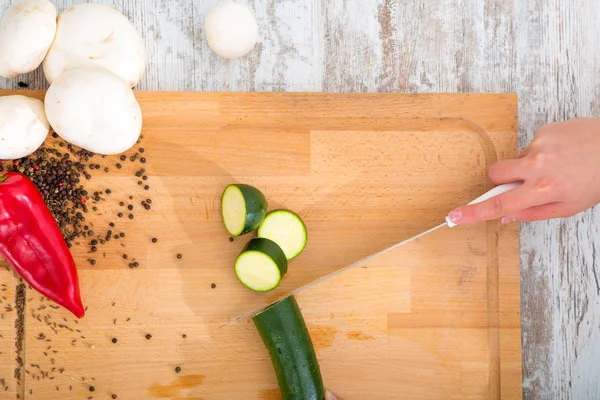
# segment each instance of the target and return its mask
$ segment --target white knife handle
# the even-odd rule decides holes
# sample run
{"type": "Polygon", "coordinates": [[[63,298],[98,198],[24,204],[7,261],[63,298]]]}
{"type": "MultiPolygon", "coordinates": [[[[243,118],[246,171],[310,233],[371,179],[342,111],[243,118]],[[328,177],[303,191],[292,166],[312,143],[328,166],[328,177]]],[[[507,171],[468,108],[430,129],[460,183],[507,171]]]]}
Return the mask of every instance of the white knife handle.
{"type": "MultiPolygon", "coordinates": [[[[470,205],[482,202],[511,190],[520,186],[522,183],[513,183],[500,185],[495,187],[477,198],[469,203],[467,204],[470,205]]],[[[447,215],[446,220],[449,227],[454,227],[457,225],[452,222],[447,215]]]]}

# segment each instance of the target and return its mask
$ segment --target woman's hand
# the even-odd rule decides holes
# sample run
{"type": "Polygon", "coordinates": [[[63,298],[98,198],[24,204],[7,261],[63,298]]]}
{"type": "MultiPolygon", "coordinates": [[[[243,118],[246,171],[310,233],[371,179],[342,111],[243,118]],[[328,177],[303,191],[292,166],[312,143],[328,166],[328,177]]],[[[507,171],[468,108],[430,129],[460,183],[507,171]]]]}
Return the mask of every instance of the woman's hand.
{"type": "Polygon", "coordinates": [[[337,399],[331,392],[327,391],[326,392],[326,399],[324,400],[337,400],[337,399]]]}
{"type": "Polygon", "coordinates": [[[527,222],[531,221],[570,217],[588,209],[600,203],[600,119],[587,118],[549,124],[542,127],[538,130],[532,143],[521,153],[517,159],[498,162],[489,169],[490,180],[497,185],[506,183],[523,182],[521,186],[481,203],[460,207],[449,214],[450,219],[456,224],[467,224],[500,218],[503,223],[519,221],[527,222]]]}

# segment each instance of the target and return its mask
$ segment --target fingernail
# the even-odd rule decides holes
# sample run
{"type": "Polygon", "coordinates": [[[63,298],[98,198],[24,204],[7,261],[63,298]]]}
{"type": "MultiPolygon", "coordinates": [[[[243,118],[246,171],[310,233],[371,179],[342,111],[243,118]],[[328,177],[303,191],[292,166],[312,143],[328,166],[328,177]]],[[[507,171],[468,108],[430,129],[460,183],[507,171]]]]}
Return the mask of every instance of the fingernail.
{"type": "Polygon", "coordinates": [[[331,392],[327,391],[326,394],[326,400],[337,400],[337,399],[331,392]]]}
{"type": "Polygon", "coordinates": [[[501,223],[504,224],[509,224],[517,221],[516,217],[514,216],[507,216],[509,217],[504,217],[501,219],[501,223]]]}
{"type": "Polygon", "coordinates": [[[451,222],[455,224],[459,224],[462,221],[463,217],[462,212],[459,210],[452,210],[448,215],[449,218],[451,222]]]}

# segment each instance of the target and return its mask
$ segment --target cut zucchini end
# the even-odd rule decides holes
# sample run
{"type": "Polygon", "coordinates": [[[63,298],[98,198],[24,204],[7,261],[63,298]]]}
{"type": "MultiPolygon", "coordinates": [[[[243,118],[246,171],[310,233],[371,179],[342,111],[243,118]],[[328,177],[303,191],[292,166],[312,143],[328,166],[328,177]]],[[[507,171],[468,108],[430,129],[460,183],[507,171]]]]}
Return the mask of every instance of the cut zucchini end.
{"type": "Polygon", "coordinates": [[[295,213],[291,211],[282,209],[273,211],[268,214],[263,222],[258,229],[257,236],[263,238],[267,238],[275,242],[281,247],[285,254],[287,259],[290,260],[298,256],[304,249],[307,243],[307,229],[302,219],[295,213]]]}
{"type": "Polygon", "coordinates": [[[222,197],[222,214],[223,222],[228,233],[233,236],[238,236],[243,233],[246,225],[246,204],[244,196],[240,188],[235,185],[230,185],[225,188],[222,197]]]}
{"type": "Polygon", "coordinates": [[[227,186],[223,192],[221,202],[221,209],[223,222],[227,231],[230,235],[235,237],[243,235],[257,229],[260,224],[264,219],[267,213],[268,204],[262,192],[256,188],[245,184],[232,184],[227,186]]]}
{"type": "Polygon", "coordinates": [[[242,252],[238,257],[235,263],[235,272],[238,279],[241,283],[253,291],[264,292],[275,289],[279,284],[282,278],[282,274],[279,267],[273,259],[263,252],[254,250],[242,252]]]}

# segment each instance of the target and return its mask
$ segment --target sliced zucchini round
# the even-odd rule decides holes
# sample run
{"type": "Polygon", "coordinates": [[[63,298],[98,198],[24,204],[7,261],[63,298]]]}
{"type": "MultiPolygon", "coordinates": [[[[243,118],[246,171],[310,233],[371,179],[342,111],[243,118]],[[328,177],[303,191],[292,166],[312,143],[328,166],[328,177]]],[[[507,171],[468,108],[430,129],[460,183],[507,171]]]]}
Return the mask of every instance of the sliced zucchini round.
{"type": "Polygon", "coordinates": [[[257,292],[264,292],[272,290],[276,288],[287,271],[287,260],[283,251],[275,242],[265,238],[253,238],[248,243],[237,258],[234,267],[237,278],[244,285],[250,289],[257,292]]]}
{"type": "Polygon", "coordinates": [[[268,213],[261,224],[258,229],[257,236],[263,238],[267,238],[277,243],[283,250],[288,260],[295,258],[303,251],[307,243],[307,230],[305,225],[301,218],[293,212],[288,210],[277,210],[268,213]]]}
{"type": "Polygon", "coordinates": [[[261,191],[252,186],[244,184],[231,184],[225,188],[222,195],[221,206],[222,217],[226,230],[230,235],[235,237],[243,235],[256,229],[264,219],[267,213],[268,205],[266,198],[261,191]]]}

